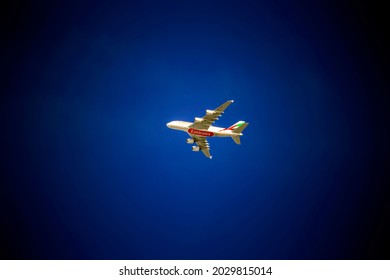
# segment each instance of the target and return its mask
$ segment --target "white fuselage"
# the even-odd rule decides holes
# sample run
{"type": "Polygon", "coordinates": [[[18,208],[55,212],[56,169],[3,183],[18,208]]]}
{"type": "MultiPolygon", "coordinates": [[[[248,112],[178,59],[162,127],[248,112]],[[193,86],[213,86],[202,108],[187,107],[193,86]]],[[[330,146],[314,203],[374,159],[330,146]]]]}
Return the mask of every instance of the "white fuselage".
{"type": "Polygon", "coordinates": [[[235,133],[230,130],[228,130],[224,128],[214,126],[210,126],[207,130],[203,129],[194,129],[190,127],[193,123],[189,122],[181,121],[170,121],[172,122],[167,123],[167,127],[172,128],[170,129],[180,130],[188,133],[191,134],[203,137],[229,137],[243,135],[240,133],[235,133]]]}

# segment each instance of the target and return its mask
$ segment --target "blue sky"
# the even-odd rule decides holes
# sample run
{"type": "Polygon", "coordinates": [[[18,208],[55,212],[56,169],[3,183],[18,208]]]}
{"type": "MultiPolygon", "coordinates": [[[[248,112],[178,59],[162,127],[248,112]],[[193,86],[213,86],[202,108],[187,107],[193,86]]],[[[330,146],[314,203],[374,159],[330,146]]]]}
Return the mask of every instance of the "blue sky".
{"type": "Polygon", "coordinates": [[[4,258],[51,259],[330,259],[380,258],[386,255],[378,245],[388,231],[386,225],[385,186],[389,176],[385,173],[388,133],[384,92],[388,89],[378,57],[382,54],[380,36],[367,32],[367,28],[377,26],[368,18],[362,19],[362,7],[342,5],[337,7],[323,3],[299,5],[278,1],[271,4],[259,1],[187,2],[132,2],[118,4],[80,1],[76,3],[13,7],[12,11],[19,16],[19,21],[8,20],[13,32],[8,33],[4,68],[5,80],[2,108],[4,137],[2,163],[4,189],[7,199],[2,203],[4,224],[8,225],[5,233],[4,258]],[[227,127],[239,120],[250,122],[239,147],[229,138],[210,139],[212,160],[192,151],[185,141],[188,134],[168,129],[166,123],[173,120],[190,121],[230,99],[236,100],[215,125],[227,127]]]}

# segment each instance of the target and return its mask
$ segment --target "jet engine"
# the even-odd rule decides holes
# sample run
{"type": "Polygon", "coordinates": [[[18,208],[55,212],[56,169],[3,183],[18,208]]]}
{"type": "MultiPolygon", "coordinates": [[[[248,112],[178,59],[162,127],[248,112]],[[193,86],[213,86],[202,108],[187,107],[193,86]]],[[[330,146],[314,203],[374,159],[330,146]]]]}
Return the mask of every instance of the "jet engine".
{"type": "Polygon", "coordinates": [[[199,152],[200,148],[197,146],[192,146],[192,151],[197,152],[199,152]]]}
{"type": "Polygon", "coordinates": [[[206,115],[212,115],[216,112],[214,110],[206,110],[206,115]]]}
{"type": "Polygon", "coordinates": [[[187,138],[187,144],[193,144],[194,143],[194,139],[192,138],[187,138]]]}
{"type": "Polygon", "coordinates": [[[195,121],[198,122],[202,122],[205,120],[202,118],[195,117],[195,121]]]}

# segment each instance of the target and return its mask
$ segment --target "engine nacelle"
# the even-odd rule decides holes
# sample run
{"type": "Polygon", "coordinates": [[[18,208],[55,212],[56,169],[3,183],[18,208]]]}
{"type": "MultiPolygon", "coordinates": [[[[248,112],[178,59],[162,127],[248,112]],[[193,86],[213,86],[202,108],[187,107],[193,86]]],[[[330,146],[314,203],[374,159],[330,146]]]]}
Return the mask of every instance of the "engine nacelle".
{"type": "Polygon", "coordinates": [[[187,144],[193,144],[194,143],[194,139],[192,138],[187,138],[187,144]]]}
{"type": "Polygon", "coordinates": [[[211,115],[215,114],[215,111],[213,110],[206,110],[206,115],[211,115]]]}
{"type": "Polygon", "coordinates": [[[200,148],[197,146],[192,146],[192,151],[195,152],[199,152],[200,148]]]}
{"type": "Polygon", "coordinates": [[[198,122],[202,122],[205,120],[202,118],[195,117],[195,121],[198,122]]]}

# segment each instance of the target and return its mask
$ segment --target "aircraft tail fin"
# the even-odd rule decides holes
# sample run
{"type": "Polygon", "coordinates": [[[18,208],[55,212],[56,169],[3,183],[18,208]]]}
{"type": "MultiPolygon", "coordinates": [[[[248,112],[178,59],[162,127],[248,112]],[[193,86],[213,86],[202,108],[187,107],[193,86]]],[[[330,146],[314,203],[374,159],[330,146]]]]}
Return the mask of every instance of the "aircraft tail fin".
{"type": "Polygon", "coordinates": [[[242,135],[242,131],[247,127],[249,123],[247,123],[243,121],[240,121],[238,122],[232,126],[228,128],[230,130],[237,135],[233,135],[232,138],[236,144],[241,144],[240,137],[242,135]]]}
{"type": "Polygon", "coordinates": [[[249,123],[247,123],[243,121],[240,121],[238,122],[234,125],[231,127],[232,132],[236,133],[240,133],[247,127],[249,123]]]}

